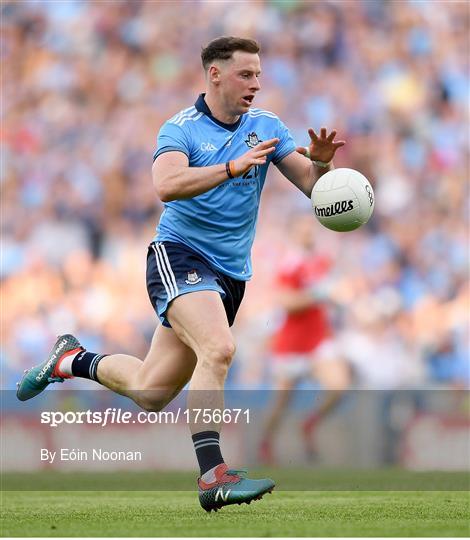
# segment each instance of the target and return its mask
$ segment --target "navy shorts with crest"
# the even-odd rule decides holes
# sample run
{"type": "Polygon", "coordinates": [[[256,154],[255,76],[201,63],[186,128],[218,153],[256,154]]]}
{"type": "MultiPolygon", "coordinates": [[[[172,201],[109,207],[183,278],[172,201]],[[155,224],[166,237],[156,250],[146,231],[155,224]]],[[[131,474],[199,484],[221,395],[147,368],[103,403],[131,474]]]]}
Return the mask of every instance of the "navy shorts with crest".
{"type": "Polygon", "coordinates": [[[184,244],[164,241],[166,242],[152,242],[148,248],[146,277],[148,294],[151,302],[164,327],[172,327],[166,317],[166,312],[171,301],[178,296],[196,291],[207,290],[212,290],[220,293],[226,312],[229,326],[233,325],[238,310],[244,295],[246,282],[234,279],[222,273],[216,269],[202,256],[184,244]]]}

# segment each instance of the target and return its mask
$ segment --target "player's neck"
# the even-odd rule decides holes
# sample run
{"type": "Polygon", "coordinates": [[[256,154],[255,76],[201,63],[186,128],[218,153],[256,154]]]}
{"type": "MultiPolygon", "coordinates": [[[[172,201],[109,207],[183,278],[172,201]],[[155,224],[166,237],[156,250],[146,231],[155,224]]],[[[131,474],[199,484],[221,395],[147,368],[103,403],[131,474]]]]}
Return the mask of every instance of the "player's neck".
{"type": "Polygon", "coordinates": [[[210,110],[213,117],[219,121],[226,124],[233,124],[237,122],[240,117],[232,115],[225,110],[219,100],[216,99],[216,97],[207,92],[204,97],[205,102],[210,110]]]}

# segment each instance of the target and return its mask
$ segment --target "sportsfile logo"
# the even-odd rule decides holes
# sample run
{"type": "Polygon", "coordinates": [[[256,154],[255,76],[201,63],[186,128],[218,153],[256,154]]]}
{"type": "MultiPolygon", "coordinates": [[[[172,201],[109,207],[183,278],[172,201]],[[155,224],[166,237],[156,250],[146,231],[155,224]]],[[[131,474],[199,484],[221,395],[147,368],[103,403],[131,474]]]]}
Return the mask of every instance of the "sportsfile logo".
{"type": "Polygon", "coordinates": [[[56,359],[58,355],[62,350],[67,343],[67,339],[63,339],[59,344],[54,353],[46,364],[38,374],[36,377],[36,381],[39,382],[41,381],[47,371],[48,371],[52,364],[56,359]]]}
{"type": "Polygon", "coordinates": [[[314,210],[316,215],[322,217],[329,217],[341,214],[349,211],[353,209],[354,205],[353,200],[346,200],[344,201],[338,201],[328,206],[319,208],[320,207],[315,206],[314,210]]]}

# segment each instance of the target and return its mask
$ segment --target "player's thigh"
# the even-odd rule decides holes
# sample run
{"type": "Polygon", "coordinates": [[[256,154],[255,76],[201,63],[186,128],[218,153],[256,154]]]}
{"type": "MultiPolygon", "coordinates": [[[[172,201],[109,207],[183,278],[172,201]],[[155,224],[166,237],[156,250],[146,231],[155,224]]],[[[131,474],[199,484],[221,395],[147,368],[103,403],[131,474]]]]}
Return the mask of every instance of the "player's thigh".
{"type": "Polygon", "coordinates": [[[312,370],[313,377],[319,382],[324,389],[331,390],[344,390],[350,385],[350,370],[348,365],[341,356],[333,342],[328,341],[318,347],[313,353],[312,370]]]}
{"type": "Polygon", "coordinates": [[[163,389],[179,391],[190,379],[196,364],[196,356],[193,350],[181,341],[176,334],[173,329],[159,325],[155,331],[149,351],[137,375],[138,379],[138,387],[148,389],[155,389],[159,388],[163,389]]]}
{"type": "Polygon", "coordinates": [[[273,381],[274,388],[282,390],[289,390],[294,388],[302,379],[310,377],[311,373],[311,359],[308,354],[290,353],[284,353],[282,354],[277,354],[273,356],[270,368],[273,381]]]}
{"type": "Polygon", "coordinates": [[[226,312],[219,292],[210,290],[200,290],[177,297],[173,300],[168,309],[167,316],[176,334],[183,342],[194,350],[198,356],[203,355],[216,350],[220,350],[228,356],[233,355],[234,349],[234,340],[229,325],[226,312]]]}

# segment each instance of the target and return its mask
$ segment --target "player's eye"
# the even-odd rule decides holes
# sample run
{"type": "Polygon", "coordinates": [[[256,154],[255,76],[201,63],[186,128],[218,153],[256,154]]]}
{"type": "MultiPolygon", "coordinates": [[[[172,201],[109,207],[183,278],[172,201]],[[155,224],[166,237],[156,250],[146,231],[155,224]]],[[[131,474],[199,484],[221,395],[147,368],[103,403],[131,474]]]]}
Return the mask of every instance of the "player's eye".
{"type": "Polygon", "coordinates": [[[245,73],[241,73],[240,76],[244,79],[250,80],[254,75],[257,79],[260,77],[260,73],[256,74],[252,72],[243,72],[245,73]]]}

